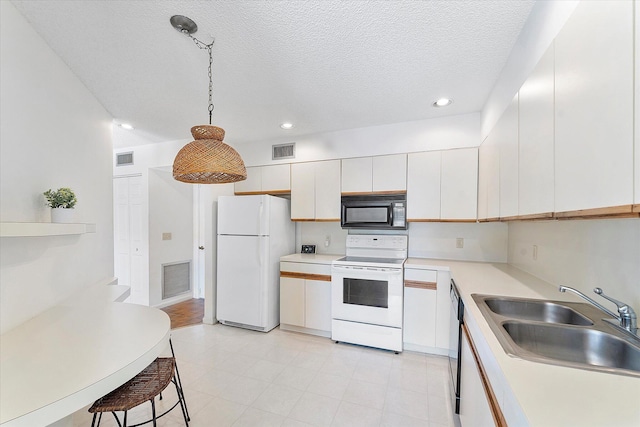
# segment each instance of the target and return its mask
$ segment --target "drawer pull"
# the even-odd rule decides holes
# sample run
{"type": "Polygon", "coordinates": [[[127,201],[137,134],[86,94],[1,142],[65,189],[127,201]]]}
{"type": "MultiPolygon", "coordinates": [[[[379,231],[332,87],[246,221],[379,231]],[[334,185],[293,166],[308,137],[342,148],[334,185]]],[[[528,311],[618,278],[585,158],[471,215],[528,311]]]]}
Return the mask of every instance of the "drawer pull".
{"type": "Polygon", "coordinates": [[[421,289],[433,290],[437,290],[437,283],[435,282],[414,281],[410,280],[406,280],[405,279],[404,284],[405,287],[421,289]]]}

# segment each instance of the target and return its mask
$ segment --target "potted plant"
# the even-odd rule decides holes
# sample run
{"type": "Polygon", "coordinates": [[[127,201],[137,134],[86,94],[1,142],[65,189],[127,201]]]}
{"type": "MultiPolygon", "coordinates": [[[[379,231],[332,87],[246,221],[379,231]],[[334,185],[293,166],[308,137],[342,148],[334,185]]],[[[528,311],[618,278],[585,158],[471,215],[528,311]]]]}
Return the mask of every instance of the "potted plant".
{"type": "Polygon", "coordinates": [[[77,202],[76,196],[71,188],[60,188],[54,192],[50,189],[43,193],[46,199],[46,205],[52,208],[51,215],[52,222],[57,223],[73,223],[73,209],[77,202]]]}

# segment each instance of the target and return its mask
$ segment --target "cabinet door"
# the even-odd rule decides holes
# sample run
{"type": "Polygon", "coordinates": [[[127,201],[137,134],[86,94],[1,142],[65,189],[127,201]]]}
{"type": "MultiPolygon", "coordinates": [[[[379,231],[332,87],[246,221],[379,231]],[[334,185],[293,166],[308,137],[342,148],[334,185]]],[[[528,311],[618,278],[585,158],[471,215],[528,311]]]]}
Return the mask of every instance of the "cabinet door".
{"type": "Polygon", "coordinates": [[[635,191],[634,202],[636,205],[636,211],[640,213],[640,8],[636,2],[635,13],[635,115],[634,120],[635,126],[635,164],[634,169],[635,181],[634,185],[635,191]]]}
{"type": "Polygon", "coordinates": [[[520,89],[519,94],[519,106],[518,137],[519,145],[518,158],[522,160],[519,164],[518,179],[519,186],[518,197],[518,215],[528,215],[554,212],[554,206],[554,57],[553,45],[551,45],[520,89]]]}
{"type": "Polygon", "coordinates": [[[426,347],[436,347],[436,336],[435,331],[437,303],[436,290],[405,287],[404,292],[404,315],[403,342],[410,344],[426,347]]]}
{"type": "Polygon", "coordinates": [[[431,152],[414,153],[408,154],[407,193],[407,217],[409,220],[424,219],[440,219],[440,200],[441,196],[440,191],[441,155],[441,151],[429,151],[431,152]]]}
{"type": "Polygon", "coordinates": [[[407,154],[395,154],[397,155],[378,156],[372,158],[372,184],[373,192],[404,192],[407,188],[407,154]]]}
{"type": "Polygon", "coordinates": [[[247,179],[243,181],[236,182],[234,185],[234,191],[236,194],[245,193],[260,193],[262,190],[262,176],[261,167],[247,167],[247,179]]]}
{"type": "Polygon", "coordinates": [[[323,331],[331,331],[331,282],[325,281],[309,280],[305,280],[306,291],[305,302],[305,327],[323,331]]]}
{"type": "Polygon", "coordinates": [[[341,199],[340,176],[340,169],[341,165],[340,160],[333,160],[329,161],[315,162],[315,220],[325,220],[340,221],[341,199]]]}
{"type": "Polygon", "coordinates": [[[442,151],[441,176],[441,219],[446,220],[452,220],[475,221],[477,217],[477,190],[478,168],[478,148],[462,149],[442,151]]]}
{"type": "Polygon", "coordinates": [[[372,192],[372,157],[366,157],[362,158],[342,159],[341,175],[342,177],[341,184],[341,189],[342,193],[368,193],[372,192]]]}
{"type": "Polygon", "coordinates": [[[491,410],[477,366],[468,339],[463,332],[461,343],[461,365],[460,416],[460,420],[462,427],[495,426],[491,410]]]}
{"type": "Polygon", "coordinates": [[[500,218],[518,216],[518,95],[516,94],[496,125],[498,133],[498,139],[500,166],[499,170],[500,184],[499,188],[500,196],[500,218]]]}
{"type": "Polygon", "coordinates": [[[438,271],[437,276],[437,288],[436,293],[437,299],[436,322],[436,334],[435,347],[443,349],[450,349],[450,313],[451,309],[450,288],[450,284],[451,276],[449,272],[443,271],[438,271]]]}
{"type": "Polygon", "coordinates": [[[286,277],[280,277],[280,323],[304,327],[305,325],[305,280],[286,277]]]}
{"type": "Polygon", "coordinates": [[[477,215],[479,220],[488,219],[488,193],[489,171],[489,166],[490,162],[489,155],[489,145],[488,143],[489,137],[486,137],[478,150],[478,202],[477,215]]]}
{"type": "Polygon", "coordinates": [[[634,2],[628,1],[605,2],[583,1],[577,7],[555,40],[555,211],[560,212],[631,204],[633,192],[633,14],[634,2]]]}
{"type": "Polygon", "coordinates": [[[277,165],[261,166],[261,175],[262,191],[266,193],[273,192],[277,193],[280,192],[287,192],[291,189],[290,178],[290,164],[281,164],[277,165]]]}
{"type": "Polygon", "coordinates": [[[315,163],[297,163],[291,165],[291,220],[311,220],[315,219],[315,163]]]}

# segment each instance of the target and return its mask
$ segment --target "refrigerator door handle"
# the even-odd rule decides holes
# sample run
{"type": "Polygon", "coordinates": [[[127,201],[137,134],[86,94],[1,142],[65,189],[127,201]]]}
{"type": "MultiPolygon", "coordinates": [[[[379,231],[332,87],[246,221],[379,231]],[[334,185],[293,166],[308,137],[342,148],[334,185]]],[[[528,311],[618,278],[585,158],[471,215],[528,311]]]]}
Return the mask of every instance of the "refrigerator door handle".
{"type": "Polygon", "coordinates": [[[264,204],[262,200],[261,199],[260,203],[258,219],[258,235],[260,235],[264,234],[264,230],[262,229],[263,223],[264,208],[264,204]]]}

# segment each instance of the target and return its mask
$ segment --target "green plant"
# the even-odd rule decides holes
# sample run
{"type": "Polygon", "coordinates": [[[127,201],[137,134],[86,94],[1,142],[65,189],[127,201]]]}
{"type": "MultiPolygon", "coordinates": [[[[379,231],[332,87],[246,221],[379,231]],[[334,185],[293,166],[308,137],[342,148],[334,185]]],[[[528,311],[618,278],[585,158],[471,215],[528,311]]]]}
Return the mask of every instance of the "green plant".
{"type": "Polygon", "coordinates": [[[69,209],[74,208],[77,202],[76,196],[73,191],[69,188],[60,188],[54,192],[50,189],[43,193],[47,201],[47,206],[54,208],[64,208],[69,209]]]}

